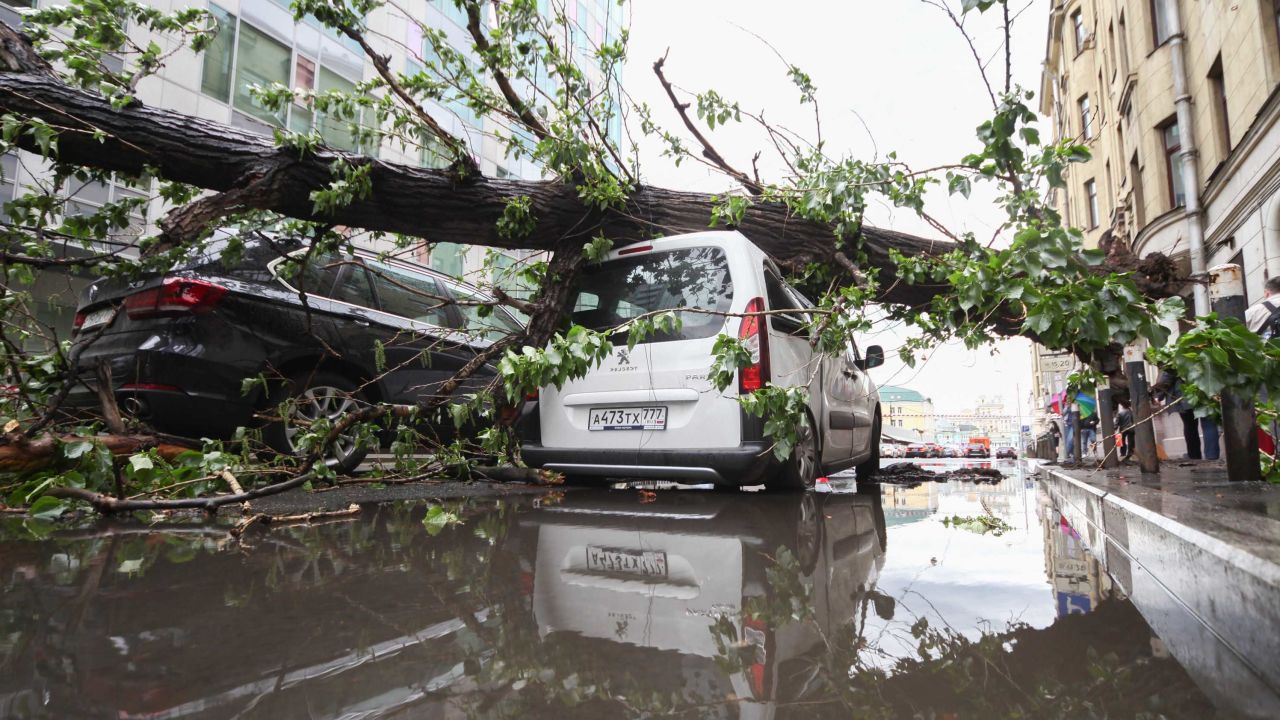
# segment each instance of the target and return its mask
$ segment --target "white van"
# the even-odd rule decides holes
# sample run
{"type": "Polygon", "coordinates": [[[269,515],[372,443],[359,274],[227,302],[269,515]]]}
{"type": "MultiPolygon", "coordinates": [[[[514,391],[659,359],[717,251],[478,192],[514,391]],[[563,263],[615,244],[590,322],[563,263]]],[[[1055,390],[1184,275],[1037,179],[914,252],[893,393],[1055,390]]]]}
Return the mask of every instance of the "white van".
{"type": "Polygon", "coordinates": [[[598,368],[558,389],[553,386],[540,389],[537,429],[522,447],[527,464],[557,471],[573,478],[656,478],[731,486],[765,484],[771,487],[801,488],[811,486],[818,476],[857,466],[859,479],[868,479],[878,470],[881,423],[878,390],[865,371],[884,362],[880,347],[870,346],[865,356],[852,344],[838,358],[813,351],[805,325],[805,309],[814,305],[788,285],[767,255],[736,230],[687,234],[622,247],[581,273],[572,305],[574,323],[602,332],[645,313],[682,308],[712,312],[682,312],[680,331],[655,335],[628,351],[624,337],[615,338],[615,350],[598,368]],[[744,413],[736,399],[768,384],[809,387],[809,423],[788,462],[776,462],[763,420],[744,413]],[[722,333],[737,335],[757,350],[754,365],[740,370],[737,383],[718,393],[707,379],[716,338],[722,333]],[[742,317],[732,315],[763,311],[779,314],[742,317]]]}

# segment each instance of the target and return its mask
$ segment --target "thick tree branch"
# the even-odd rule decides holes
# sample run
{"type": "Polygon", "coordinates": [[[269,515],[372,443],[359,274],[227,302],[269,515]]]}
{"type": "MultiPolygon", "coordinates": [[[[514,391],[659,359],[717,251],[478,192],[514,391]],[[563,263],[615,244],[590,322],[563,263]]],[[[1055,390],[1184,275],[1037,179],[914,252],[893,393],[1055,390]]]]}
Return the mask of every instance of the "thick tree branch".
{"type": "Polygon", "coordinates": [[[446,146],[453,157],[456,164],[460,164],[466,176],[479,176],[479,167],[464,141],[445,130],[412,96],[397,79],[390,66],[390,58],[377,53],[368,42],[364,35],[352,27],[344,25],[339,27],[340,31],[360,46],[392,93],[401,100],[409,111],[439,140],[446,146]]]}
{"type": "Polygon", "coordinates": [[[540,140],[545,139],[549,136],[549,132],[529,104],[524,101],[516,91],[510,80],[497,64],[490,59],[492,47],[484,33],[480,23],[479,5],[468,3],[466,9],[468,18],[467,29],[481,57],[507,103],[512,111],[523,125],[540,140]]]}
{"type": "Polygon", "coordinates": [[[688,114],[689,103],[682,103],[675,94],[674,88],[664,75],[663,68],[666,59],[665,55],[653,64],[653,69],[673,106],[679,115],[686,128],[702,146],[702,155],[708,160],[754,195],[763,194],[763,187],[749,176],[730,165],[697,127],[688,114]]]}

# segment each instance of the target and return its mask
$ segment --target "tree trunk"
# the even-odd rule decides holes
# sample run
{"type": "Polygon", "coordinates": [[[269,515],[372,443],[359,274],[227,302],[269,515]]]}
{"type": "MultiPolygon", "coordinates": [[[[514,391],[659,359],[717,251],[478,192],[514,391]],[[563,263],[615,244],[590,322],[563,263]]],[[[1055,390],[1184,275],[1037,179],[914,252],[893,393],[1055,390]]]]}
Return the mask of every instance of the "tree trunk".
{"type": "MultiPolygon", "coordinates": [[[[324,148],[304,156],[291,149],[276,147],[269,138],[214,122],[137,103],[116,111],[104,97],[80,91],[43,72],[0,72],[0,112],[38,118],[65,129],[58,137],[57,155],[60,161],[134,175],[150,166],[163,178],[217,191],[236,189],[249,179],[268,175],[274,180],[254,197],[253,206],[297,218],[421,237],[431,242],[449,242],[511,249],[550,250],[564,242],[584,243],[600,233],[619,243],[667,234],[708,230],[714,203],[711,195],[643,186],[635,190],[625,211],[600,213],[584,206],[572,184],[558,181],[502,180],[475,176],[460,180],[451,171],[398,165],[324,148]],[[326,216],[316,214],[309,194],[331,182],[331,164],[338,160],[371,164],[372,194],[326,216]],[[504,238],[495,229],[508,200],[529,196],[537,226],[526,238],[504,238]]],[[[828,262],[834,253],[834,234],[828,225],[796,219],[783,204],[759,203],[748,209],[739,229],[781,263],[828,262]]],[[[874,228],[864,228],[863,244],[870,266],[879,269],[885,301],[908,304],[926,303],[941,287],[909,286],[893,282],[896,270],[887,255],[891,246],[910,256],[950,251],[952,244],[874,228]]],[[[39,150],[25,134],[18,144],[31,151],[39,150]]]]}

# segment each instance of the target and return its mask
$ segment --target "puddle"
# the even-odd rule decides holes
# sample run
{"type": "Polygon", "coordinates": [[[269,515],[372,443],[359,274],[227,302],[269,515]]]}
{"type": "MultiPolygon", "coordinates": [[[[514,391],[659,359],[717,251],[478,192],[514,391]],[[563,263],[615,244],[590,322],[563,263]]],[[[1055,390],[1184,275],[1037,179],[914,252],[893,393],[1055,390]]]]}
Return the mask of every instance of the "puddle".
{"type": "Polygon", "coordinates": [[[225,528],[194,526],[171,532],[130,525],[0,542],[0,717],[127,718],[617,717],[663,715],[698,718],[1105,716],[1214,717],[1213,676],[1189,676],[1037,487],[1007,463],[1008,478],[992,482],[929,482],[859,495],[845,482],[827,494],[785,495],[696,491],[575,491],[547,498],[476,499],[448,507],[458,523],[426,522],[428,506],[409,503],[367,508],[356,522],[250,533],[242,543],[228,542],[225,528]],[[945,519],[998,518],[1000,533],[945,519]]]}

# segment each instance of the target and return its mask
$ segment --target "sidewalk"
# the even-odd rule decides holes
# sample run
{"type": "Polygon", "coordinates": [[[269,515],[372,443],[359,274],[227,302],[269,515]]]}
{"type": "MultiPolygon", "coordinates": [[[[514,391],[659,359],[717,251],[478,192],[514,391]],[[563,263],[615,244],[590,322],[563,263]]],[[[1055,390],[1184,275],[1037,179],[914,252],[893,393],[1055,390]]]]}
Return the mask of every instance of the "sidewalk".
{"type": "Polygon", "coordinates": [[[1280,567],[1280,485],[1228,481],[1225,465],[1212,462],[1163,462],[1160,474],[1143,476],[1135,466],[1106,471],[1039,465],[1037,473],[1067,520],[1076,529],[1113,579],[1122,587],[1172,653],[1193,675],[1204,674],[1231,685],[1236,706],[1245,716],[1280,717],[1280,567]]]}

